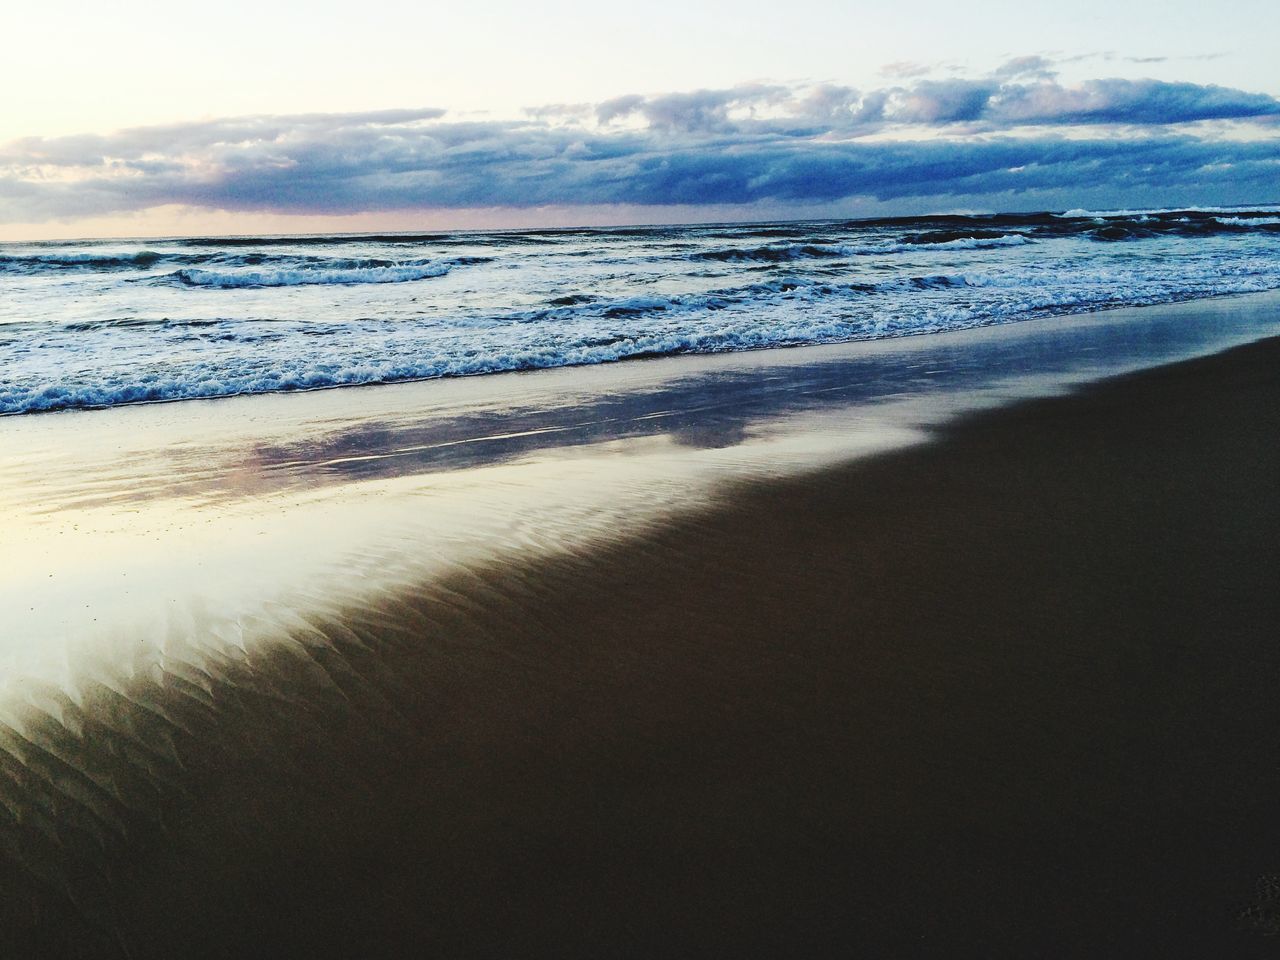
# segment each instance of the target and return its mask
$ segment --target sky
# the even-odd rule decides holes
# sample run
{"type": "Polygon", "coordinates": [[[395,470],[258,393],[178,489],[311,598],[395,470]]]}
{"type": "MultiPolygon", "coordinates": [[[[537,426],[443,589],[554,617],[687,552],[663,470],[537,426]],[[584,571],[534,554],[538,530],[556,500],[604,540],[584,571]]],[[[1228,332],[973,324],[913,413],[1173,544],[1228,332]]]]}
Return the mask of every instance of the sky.
{"type": "Polygon", "coordinates": [[[389,230],[888,215],[930,212],[1249,204],[1280,200],[1280,4],[1251,0],[1228,2],[905,0],[893,3],[654,0],[645,4],[547,2],[296,4],[226,0],[218,5],[50,0],[9,11],[0,45],[0,241],[66,237],[389,230]]]}

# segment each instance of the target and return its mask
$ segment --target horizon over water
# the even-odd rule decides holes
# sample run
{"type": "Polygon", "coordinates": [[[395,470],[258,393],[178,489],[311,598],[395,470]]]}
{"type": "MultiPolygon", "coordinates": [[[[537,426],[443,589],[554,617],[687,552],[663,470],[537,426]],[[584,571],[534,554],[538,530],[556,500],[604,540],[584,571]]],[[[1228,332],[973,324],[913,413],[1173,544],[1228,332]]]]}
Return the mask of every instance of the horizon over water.
{"type": "Polygon", "coordinates": [[[1280,205],[1260,204],[1244,208],[928,216],[890,219],[393,234],[60,241],[0,244],[0,415],[403,381],[599,363],[672,354],[704,354],[918,335],[1105,309],[1280,289],[1280,205]]]}

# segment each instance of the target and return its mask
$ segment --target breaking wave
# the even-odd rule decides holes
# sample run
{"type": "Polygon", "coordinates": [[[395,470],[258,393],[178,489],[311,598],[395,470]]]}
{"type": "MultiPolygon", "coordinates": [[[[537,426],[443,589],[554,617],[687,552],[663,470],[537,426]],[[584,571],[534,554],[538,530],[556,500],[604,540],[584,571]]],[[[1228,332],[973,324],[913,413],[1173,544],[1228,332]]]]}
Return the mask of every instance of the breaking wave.
{"type": "Polygon", "coordinates": [[[402,283],[443,276],[452,270],[453,262],[431,261],[416,263],[310,267],[294,267],[265,270],[213,270],[194,268],[182,269],[159,279],[176,281],[188,286],[221,289],[286,287],[313,285],[336,285],[402,283]]]}
{"type": "Polygon", "coordinates": [[[1024,234],[974,234],[940,231],[939,232],[908,235],[897,241],[884,241],[858,245],[842,244],[799,243],[775,244],[749,248],[727,248],[701,251],[688,255],[693,259],[732,262],[780,263],[789,261],[882,255],[917,251],[924,245],[933,249],[976,250],[1021,246],[1035,241],[1024,234]]]}
{"type": "Polygon", "coordinates": [[[202,257],[167,254],[148,250],[134,252],[112,253],[101,252],[62,252],[19,254],[0,254],[0,274],[7,273],[27,274],[40,272],[77,270],[92,271],[146,270],[162,262],[199,262],[202,257]]]}
{"type": "Polygon", "coordinates": [[[183,240],[0,245],[0,413],[18,413],[472,375],[688,353],[708,353],[916,335],[1108,308],[1280,289],[1280,208],[955,215],[888,220],[441,234],[183,240]],[[310,287],[304,310],[284,291],[310,287]],[[450,283],[419,283],[452,274],[450,283]]]}
{"type": "Polygon", "coordinates": [[[128,272],[139,274],[137,279],[218,288],[291,286],[296,285],[400,282],[443,275],[455,266],[487,262],[489,257],[453,257],[398,259],[371,257],[355,258],[293,253],[215,251],[208,253],[143,250],[134,252],[62,251],[23,253],[0,253],[0,277],[6,274],[23,276],[77,272],[117,273],[128,272]],[[174,267],[180,268],[166,273],[157,272],[174,267]]]}

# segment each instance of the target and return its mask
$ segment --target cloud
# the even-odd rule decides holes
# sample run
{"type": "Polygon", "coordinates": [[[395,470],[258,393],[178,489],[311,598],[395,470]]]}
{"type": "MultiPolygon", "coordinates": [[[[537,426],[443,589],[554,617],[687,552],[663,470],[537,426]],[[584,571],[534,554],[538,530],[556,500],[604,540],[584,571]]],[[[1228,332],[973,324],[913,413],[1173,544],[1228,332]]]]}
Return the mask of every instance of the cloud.
{"type": "Polygon", "coordinates": [[[750,117],[759,109],[780,103],[788,98],[792,91],[786,87],[771,85],[746,85],[728,89],[704,90],[647,97],[636,95],[619,97],[600,104],[596,112],[597,122],[604,124],[638,115],[648,127],[666,132],[695,133],[721,132],[737,127],[737,122],[731,115],[733,111],[744,112],[750,117]]]}
{"type": "Polygon", "coordinates": [[[1036,125],[1121,124],[1145,126],[1169,125],[1207,120],[1237,120],[1280,116],[1280,102],[1273,96],[1217,86],[1149,80],[1105,79],[1065,86],[1053,79],[1052,61],[1035,56],[1012,59],[988,77],[929,80],[866,91],[829,84],[797,90],[767,84],[651,96],[627,95],[597,105],[595,114],[598,124],[632,123],[669,134],[869,132],[886,124],[937,126],[963,124],[993,130],[1036,125]]]}
{"type": "Polygon", "coordinates": [[[1110,189],[1121,203],[1126,195],[1235,196],[1271,199],[1280,176],[1280,150],[1270,134],[1227,141],[1179,131],[1179,125],[1202,120],[1275,120],[1280,104],[1271,96],[1219,87],[1155,81],[1099,80],[1068,87],[1046,78],[1039,58],[1020,58],[995,77],[930,81],[866,91],[830,84],[800,89],[770,85],[619,98],[595,105],[564,105],[527,112],[525,119],[481,122],[452,119],[436,108],[354,113],[248,117],[127,130],[115,134],[19,140],[0,148],[0,218],[13,223],[125,213],[172,205],[241,212],[332,215],[429,209],[625,206],[652,207],[772,204],[807,206],[863,197],[880,202],[950,197],[1040,197],[1110,189]]]}
{"type": "Polygon", "coordinates": [[[898,79],[910,79],[928,74],[935,68],[931,65],[913,61],[897,61],[884,65],[879,71],[882,76],[898,79]]]}
{"type": "Polygon", "coordinates": [[[982,119],[992,98],[1001,88],[993,81],[958,80],[924,81],[907,90],[889,92],[893,110],[887,115],[895,121],[916,124],[941,124],[982,119]]]}
{"type": "Polygon", "coordinates": [[[1005,79],[1029,79],[1048,80],[1056,76],[1055,62],[1040,55],[1031,55],[1010,59],[993,73],[994,77],[1005,79]]]}
{"type": "Polygon", "coordinates": [[[284,147],[292,142],[329,136],[340,137],[359,130],[404,129],[422,121],[438,120],[447,113],[438,107],[341,113],[253,116],[126,129],[109,135],[85,135],[54,138],[24,138],[0,147],[0,167],[21,163],[77,167],[115,161],[133,165],[150,156],[178,157],[198,151],[239,144],[256,147],[274,142],[284,147]]]}
{"type": "Polygon", "coordinates": [[[1123,56],[1113,52],[1106,52],[1097,54],[1086,55],[1081,59],[1086,59],[1091,56],[1110,61],[1118,61],[1139,64],[1165,63],[1179,61],[1209,61],[1223,58],[1227,55],[1222,52],[1215,52],[1199,54],[1188,54],[1173,56],[1123,56]]]}
{"type": "Polygon", "coordinates": [[[1075,87],[1065,87],[1049,82],[1026,85],[1006,85],[996,92],[988,106],[987,117],[994,122],[1008,126],[1033,123],[1044,124],[1116,123],[1146,125],[1167,125],[1209,120],[1258,118],[1280,116],[1280,102],[1269,95],[1216,86],[1146,80],[1105,79],[1089,81],[1075,87]]]}

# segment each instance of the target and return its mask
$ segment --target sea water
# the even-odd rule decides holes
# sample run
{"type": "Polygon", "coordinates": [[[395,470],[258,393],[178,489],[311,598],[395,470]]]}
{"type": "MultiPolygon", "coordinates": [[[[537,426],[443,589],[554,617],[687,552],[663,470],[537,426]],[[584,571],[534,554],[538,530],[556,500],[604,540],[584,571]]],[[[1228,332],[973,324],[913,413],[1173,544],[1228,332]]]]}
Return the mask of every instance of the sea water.
{"type": "Polygon", "coordinates": [[[906,219],[415,234],[194,238],[0,244],[0,413],[10,414],[483,374],[687,353],[698,354],[917,335],[1130,305],[1161,303],[1280,288],[1280,207],[948,216],[906,219]]]}

